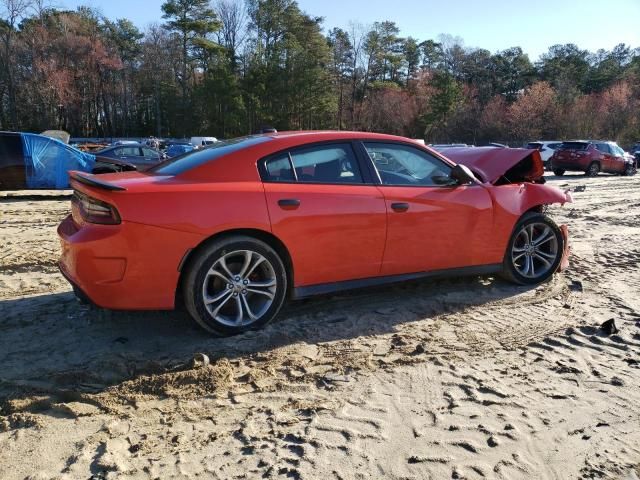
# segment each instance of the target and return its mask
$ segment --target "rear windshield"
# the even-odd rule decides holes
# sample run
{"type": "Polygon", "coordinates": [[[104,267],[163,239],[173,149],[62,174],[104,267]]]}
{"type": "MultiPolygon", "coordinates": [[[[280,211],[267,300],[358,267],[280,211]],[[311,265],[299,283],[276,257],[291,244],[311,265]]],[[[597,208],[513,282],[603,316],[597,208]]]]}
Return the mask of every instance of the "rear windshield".
{"type": "Polygon", "coordinates": [[[532,142],[527,144],[527,148],[530,149],[541,149],[543,146],[543,144],[535,142],[532,142]]]}
{"type": "Polygon", "coordinates": [[[210,146],[189,152],[167,160],[145,171],[145,173],[153,173],[161,175],[178,175],[213,160],[251,146],[271,140],[269,136],[256,135],[243,137],[217,142],[210,146]]]}
{"type": "Polygon", "coordinates": [[[589,144],[585,142],[563,142],[561,146],[558,148],[561,150],[586,150],[589,144]]]}

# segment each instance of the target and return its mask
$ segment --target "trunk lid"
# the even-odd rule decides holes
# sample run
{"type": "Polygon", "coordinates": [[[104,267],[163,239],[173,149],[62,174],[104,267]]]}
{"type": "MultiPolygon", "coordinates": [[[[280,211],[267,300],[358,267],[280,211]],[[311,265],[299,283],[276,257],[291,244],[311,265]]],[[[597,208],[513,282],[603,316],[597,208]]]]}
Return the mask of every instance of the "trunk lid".
{"type": "Polygon", "coordinates": [[[84,172],[74,171],[69,172],[71,183],[73,188],[77,188],[79,184],[90,187],[94,189],[106,191],[136,191],[143,190],[148,186],[164,182],[173,177],[158,175],[151,175],[136,171],[101,174],[92,174],[84,172]]]}

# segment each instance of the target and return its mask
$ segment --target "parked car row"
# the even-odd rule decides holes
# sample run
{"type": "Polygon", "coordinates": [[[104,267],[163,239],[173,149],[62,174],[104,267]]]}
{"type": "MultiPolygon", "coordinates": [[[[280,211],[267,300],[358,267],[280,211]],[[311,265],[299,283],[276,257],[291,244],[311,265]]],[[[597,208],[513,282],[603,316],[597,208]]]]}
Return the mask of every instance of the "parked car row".
{"type": "Polygon", "coordinates": [[[0,190],[8,190],[30,188],[66,188],[69,184],[67,170],[77,170],[97,174],[145,170],[168,158],[179,156],[192,151],[197,148],[204,148],[217,142],[216,137],[192,137],[190,142],[166,142],[164,151],[153,146],[160,146],[160,142],[152,137],[153,142],[144,143],[128,140],[119,140],[110,145],[95,143],[70,145],[56,136],[14,132],[0,132],[0,190]]]}
{"type": "Polygon", "coordinates": [[[623,175],[632,175],[636,173],[637,165],[635,158],[626,152],[614,142],[604,141],[587,140],[585,141],[572,141],[562,142],[550,158],[550,167],[556,175],[562,175],[567,171],[580,171],[589,176],[595,176],[601,173],[609,173],[623,175]]]}

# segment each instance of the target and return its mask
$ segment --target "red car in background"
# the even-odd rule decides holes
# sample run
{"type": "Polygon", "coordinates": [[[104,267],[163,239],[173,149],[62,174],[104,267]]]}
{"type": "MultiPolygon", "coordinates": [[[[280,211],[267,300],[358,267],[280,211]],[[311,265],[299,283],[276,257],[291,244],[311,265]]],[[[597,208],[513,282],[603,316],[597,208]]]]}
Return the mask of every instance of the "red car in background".
{"type": "Polygon", "coordinates": [[[215,334],[233,334],[264,325],[276,315],[287,297],[295,298],[423,277],[449,275],[501,274],[518,284],[536,284],[545,280],[567,261],[567,231],[543,213],[546,205],[571,201],[567,193],[543,184],[543,164],[536,150],[492,148],[449,149],[446,157],[409,139],[381,134],[349,132],[283,132],[233,139],[172,159],[146,171],[98,175],[71,172],[73,190],[72,213],[58,228],[62,249],[60,268],[80,297],[109,309],[172,309],[181,301],[200,326],[215,334]]]}
{"type": "Polygon", "coordinates": [[[563,175],[567,171],[581,171],[590,176],[596,176],[600,173],[609,173],[625,175],[633,175],[636,171],[635,161],[623,151],[615,142],[599,141],[569,141],[564,143],[555,151],[550,160],[554,175],[563,175]]]}

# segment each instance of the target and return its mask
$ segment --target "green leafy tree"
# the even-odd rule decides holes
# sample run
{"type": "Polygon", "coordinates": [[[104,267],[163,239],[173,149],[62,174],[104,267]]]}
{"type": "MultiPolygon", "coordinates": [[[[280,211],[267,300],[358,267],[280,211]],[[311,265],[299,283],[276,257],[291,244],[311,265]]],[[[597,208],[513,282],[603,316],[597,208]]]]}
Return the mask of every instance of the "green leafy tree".
{"type": "Polygon", "coordinates": [[[329,33],[327,38],[331,51],[331,71],[334,87],[337,91],[337,106],[336,121],[338,129],[342,129],[346,98],[345,91],[349,84],[350,78],[353,74],[354,52],[348,33],[340,28],[334,28],[329,33]]]}
{"type": "Polygon", "coordinates": [[[215,48],[214,44],[206,37],[210,34],[215,32],[220,28],[220,24],[213,9],[209,5],[209,0],[168,0],[162,6],[163,18],[167,20],[165,24],[166,29],[179,36],[182,52],[180,75],[178,81],[181,87],[182,115],[183,135],[190,129],[190,117],[188,113],[190,104],[189,97],[189,86],[192,81],[195,61],[203,50],[215,48]]]}
{"type": "Polygon", "coordinates": [[[449,72],[436,71],[432,76],[429,82],[432,92],[427,102],[426,111],[422,117],[425,138],[432,141],[447,140],[449,136],[446,134],[448,121],[459,105],[462,99],[462,87],[449,72]]]}

